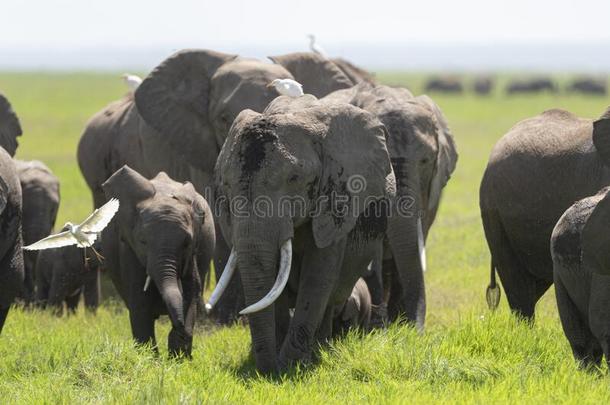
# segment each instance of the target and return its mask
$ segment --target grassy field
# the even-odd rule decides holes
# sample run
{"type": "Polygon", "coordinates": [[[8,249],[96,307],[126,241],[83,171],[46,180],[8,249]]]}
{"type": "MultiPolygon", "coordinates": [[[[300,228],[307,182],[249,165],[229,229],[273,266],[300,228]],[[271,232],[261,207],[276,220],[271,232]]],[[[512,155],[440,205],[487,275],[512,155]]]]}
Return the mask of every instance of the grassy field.
{"type": "MultiPolygon", "coordinates": [[[[258,376],[249,357],[249,332],[242,326],[220,329],[200,327],[196,336],[192,361],[178,362],[165,358],[168,322],[160,322],[157,332],[163,354],[159,359],[132,344],[127,312],[121,304],[106,303],[95,317],[80,311],[76,316],[57,318],[45,312],[11,311],[0,340],[0,402],[5,403],[144,402],[191,403],[414,403],[610,403],[610,376],[578,371],[560,327],[552,290],[547,293],[538,306],[536,324],[532,327],[511,317],[503,296],[500,310],[491,314],[484,301],[489,259],[478,211],[478,186],[492,145],[517,121],[556,106],[583,116],[596,117],[610,104],[609,98],[546,95],[506,97],[499,92],[490,97],[433,95],[449,121],[459,149],[459,165],[445,192],[443,203],[429,240],[427,281],[428,313],[425,334],[419,335],[409,328],[395,326],[363,336],[353,333],[321,351],[318,363],[276,380],[258,376]]],[[[125,90],[118,75],[86,74],[0,74],[0,90],[7,95],[21,118],[24,131],[17,157],[24,159],[40,159],[47,163],[61,179],[62,199],[58,222],[83,219],[92,203],[75,161],[76,144],[87,119],[105,104],[120,97],[125,90]]],[[[406,84],[419,95],[424,75],[385,73],[379,78],[389,84],[406,84]]]]}

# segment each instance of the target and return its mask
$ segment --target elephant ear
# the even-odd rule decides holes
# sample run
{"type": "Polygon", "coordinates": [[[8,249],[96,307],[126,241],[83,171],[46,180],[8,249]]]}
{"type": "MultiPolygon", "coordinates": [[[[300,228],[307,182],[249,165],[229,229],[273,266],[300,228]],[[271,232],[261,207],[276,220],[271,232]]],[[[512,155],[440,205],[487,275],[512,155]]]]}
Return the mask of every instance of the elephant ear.
{"type": "Polygon", "coordinates": [[[123,216],[133,211],[138,203],[154,196],[156,192],[152,182],[125,164],[101,185],[107,198],[118,198],[120,203],[119,214],[123,216]]]}
{"type": "Polygon", "coordinates": [[[8,186],[2,177],[0,177],[0,213],[1,215],[4,211],[8,202],[8,198],[9,188],[8,186]]]}
{"type": "Polygon", "coordinates": [[[319,98],[323,97],[336,90],[352,87],[355,83],[336,65],[332,61],[314,53],[303,52],[277,56],[268,57],[274,62],[282,66],[292,74],[296,81],[303,85],[303,91],[308,94],[311,94],[319,98]]]}
{"type": "Polygon", "coordinates": [[[14,157],[14,151],[7,146],[12,144],[14,139],[22,135],[22,130],[20,122],[10,103],[7,98],[0,94],[0,147],[2,147],[14,157]],[[6,145],[5,142],[9,142],[6,145]]]}
{"type": "Polygon", "coordinates": [[[319,114],[316,119],[323,122],[327,120],[327,131],[322,142],[321,160],[323,169],[319,183],[319,195],[316,215],[311,222],[316,245],[321,248],[326,247],[346,236],[354,227],[359,216],[374,199],[384,199],[395,192],[395,181],[386,145],[386,129],[375,116],[357,107],[346,104],[327,105],[317,109],[319,114]]]}
{"type": "Polygon", "coordinates": [[[593,142],[597,150],[600,155],[602,160],[606,166],[610,167],[610,108],[604,115],[598,120],[594,122],[593,127],[593,142]]]}
{"type": "Polygon", "coordinates": [[[438,147],[437,158],[430,189],[430,201],[439,201],[442,190],[447,183],[456,167],[458,157],[456,145],[445,118],[440,109],[432,99],[424,95],[416,98],[416,100],[429,108],[432,113],[437,124],[437,139],[438,147]]]}
{"type": "Polygon", "coordinates": [[[610,275],[610,251],[608,248],[608,233],[610,226],[610,186],[600,191],[596,196],[599,200],[586,222],[582,232],[581,240],[582,252],[582,260],[587,262],[593,266],[595,273],[610,275]]]}
{"type": "Polygon", "coordinates": [[[206,50],[191,49],[178,52],[171,56],[154,69],[135,91],[135,101],[139,112],[147,124],[157,131],[159,136],[179,154],[186,157],[189,162],[200,163],[209,158],[215,159],[218,147],[214,136],[210,133],[211,129],[208,113],[210,86],[210,79],[221,65],[236,58],[237,56],[206,50]]]}

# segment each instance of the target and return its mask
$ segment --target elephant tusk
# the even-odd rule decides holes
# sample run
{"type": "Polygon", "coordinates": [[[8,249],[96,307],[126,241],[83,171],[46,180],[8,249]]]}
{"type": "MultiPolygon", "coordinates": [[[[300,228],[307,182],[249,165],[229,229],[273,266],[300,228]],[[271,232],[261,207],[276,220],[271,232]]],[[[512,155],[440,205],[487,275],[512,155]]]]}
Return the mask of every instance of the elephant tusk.
{"type": "Polygon", "coordinates": [[[235,272],[237,261],[236,253],[233,248],[225,266],[225,268],[214,290],[211,295],[209,301],[205,305],[205,309],[207,313],[211,313],[210,312],[216,304],[226,289],[232,277],[235,272]]]}
{"type": "Polygon", "coordinates": [[[423,230],[421,218],[418,218],[417,225],[418,248],[419,249],[420,263],[422,267],[423,272],[425,272],[427,268],[426,251],[423,230]]]}
{"type": "Polygon", "coordinates": [[[289,239],[281,246],[280,268],[275,283],[267,295],[257,302],[240,311],[240,315],[245,315],[260,311],[266,308],[270,305],[280,296],[284,289],[289,278],[291,268],[292,256],[292,246],[291,239],[289,239]]]}
{"type": "Polygon", "coordinates": [[[147,274],[147,278],[146,278],[143,290],[145,293],[148,289],[151,281],[151,277],[148,275],[147,274]]]}

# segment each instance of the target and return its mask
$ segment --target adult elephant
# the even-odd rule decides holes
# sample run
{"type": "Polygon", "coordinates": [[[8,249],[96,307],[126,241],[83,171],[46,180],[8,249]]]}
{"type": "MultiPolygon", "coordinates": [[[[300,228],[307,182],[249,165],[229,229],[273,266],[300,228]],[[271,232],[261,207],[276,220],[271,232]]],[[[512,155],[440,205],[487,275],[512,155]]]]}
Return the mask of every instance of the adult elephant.
{"type": "Polygon", "coordinates": [[[554,81],[551,78],[541,77],[540,78],[524,79],[518,79],[511,81],[508,85],[506,89],[507,94],[528,93],[538,93],[546,91],[553,93],[557,93],[558,89],[554,81]]]}
{"type": "MultiPolygon", "coordinates": [[[[17,170],[22,191],[23,207],[23,237],[25,246],[31,244],[49,235],[52,231],[56,220],[60,199],[60,193],[59,180],[46,165],[39,161],[28,161],[14,160],[17,170]]],[[[26,303],[31,303],[34,299],[34,291],[38,251],[24,251],[25,276],[24,289],[22,296],[26,303]]]]}
{"type": "Polygon", "coordinates": [[[322,100],[333,102],[343,101],[359,107],[376,115],[387,129],[387,145],[397,183],[397,191],[381,257],[382,268],[375,266],[375,275],[366,278],[377,310],[387,308],[390,321],[402,316],[422,330],[424,324],[426,303],[424,279],[425,261],[425,241],[436,216],[443,190],[456,166],[458,156],[453,137],[439,107],[427,96],[414,97],[407,89],[360,84],[350,89],[336,91],[322,100]],[[381,284],[381,273],[385,274],[386,289],[392,289],[384,294],[381,284]]]}
{"type": "Polygon", "coordinates": [[[602,79],[583,77],[574,80],[567,88],[567,92],[574,93],[588,94],[605,95],[607,94],[607,79],[602,79]]]}
{"type": "Polygon", "coordinates": [[[425,87],[425,92],[433,92],[450,93],[459,94],[463,92],[464,88],[463,84],[458,78],[452,77],[438,77],[430,79],[426,84],[425,87]]]}
{"type": "MultiPolygon", "coordinates": [[[[214,166],[229,129],[236,116],[245,108],[261,112],[278,94],[267,85],[275,79],[294,78],[290,71],[299,71],[305,92],[321,97],[335,90],[352,86],[354,82],[333,62],[312,53],[296,53],[272,58],[275,64],[207,50],[185,50],[172,55],[153,70],[138,88],[134,97],[130,95],[109,105],[90,120],[80,141],[78,149],[78,159],[81,171],[92,192],[95,206],[99,207],[106,201],[101,185],[115,171],[125,164],[150,179],[162,170],[178,181],[190,181],[207,200],[214,201],[212,182],[214,166]]],[[[243,301],[239,296],[240,286],[234,283],[216,308],[216,317],[222,324],[234,320],[243,301]]],[[[218,230],[217,252],[215,256],[215,269],[223,269],[230,251],[218,230]]],[[[116,246],[103,246],[107,255],[115,255],[116,246]]]]}
{"type": "Polygon", "coordinates": [[[248,314],[252,340],[252,350],[258,370],[264,373],[273,372],[310,358],[314,344],[331,336],[335,311],[343,307],[359,277],[364,274],[380,243],[386,226],[385,212],[379,208],[394,191],[394,178],[385,141],[386,130],[374,115],[346,103],[333,104],[321,101],[310,95],[297,98],[277,97],[262,114],[249,110],[243,111],[235,121],[217,162],[216,183],[221,203],[220,221],[225,235],[232,243],[233,249],[228,272],[236,266],[242,279],[247,307],[241,313],[248,314]],[[291,320],[289,314],[289,308],[296,308],[291,320]]]}
{"type": "Polygon", "coordinates": [[[15,153],[18,145],[17,139],[22,133],[20,123],[8,100],[0,93],[0,332],[1,332],[11,304],[18,293],[22,290],[24,274],[22,249],[23,243],[21,231],[22,211],[22,204],[21,189],[16,169],[12,157],[15,153]]]}
{"type": "Polygon", "coordinates": [[[554,109],[518,123],[494,146],[480,186],[480,207],[485,234],[491,254],[491,282],[488,288],[488,302],[493,309],[498,303],[499,296],[495,278],[495,270],[499,274],[510,308],[516,313],[527,318],[534,318],[535,304],[553,282],[553,266],[549,244],[553,228],[561,216],[574,202],[594,194],[603,187],[610,184],[610,109],[597,121],[577,117],[566,111],[554,109]]]}

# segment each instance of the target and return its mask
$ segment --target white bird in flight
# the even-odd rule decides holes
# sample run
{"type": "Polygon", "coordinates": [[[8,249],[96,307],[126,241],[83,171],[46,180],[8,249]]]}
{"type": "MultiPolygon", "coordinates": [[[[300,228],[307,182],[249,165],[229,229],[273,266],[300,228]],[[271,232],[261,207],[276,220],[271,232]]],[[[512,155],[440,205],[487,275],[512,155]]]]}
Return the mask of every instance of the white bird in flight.
{"type": "Polygon", "coordinates": [[[143,81],[139,76],[135,75],[127,74],[123,74],[122,76],[124,82],[131,92],[135,92],[135,91],[142,82],[143,81]]]}
{"type": "Polygon", "coordinates": [[[68,230],[47,237],[30,245],[24,247],[25,250],[41,250],[75,245],[81,248],[91,247],[97,238],[99,233],[109,224],[119,208],[119,200],[113,198],[101,207],[97,209],[86,219],[82,223],[77,225],[67,222],[64,227],[68,230]]]}
{"type": "Polygon", "coordinates": [[[295,98],[299,97],[304,95],[301,84],[294,80],[290,79],[275,79],[266,87],[274,87],[280,95],[284,95],[295,98]]]}
{"type": "Polygon", "coordinates": [[[310,50],[315,53],[325,58],[327,57],[327,55],[323,48],[319,45],[316,42],[315,36],[309,33],[308,37],[310,40],[310,50]]]}

